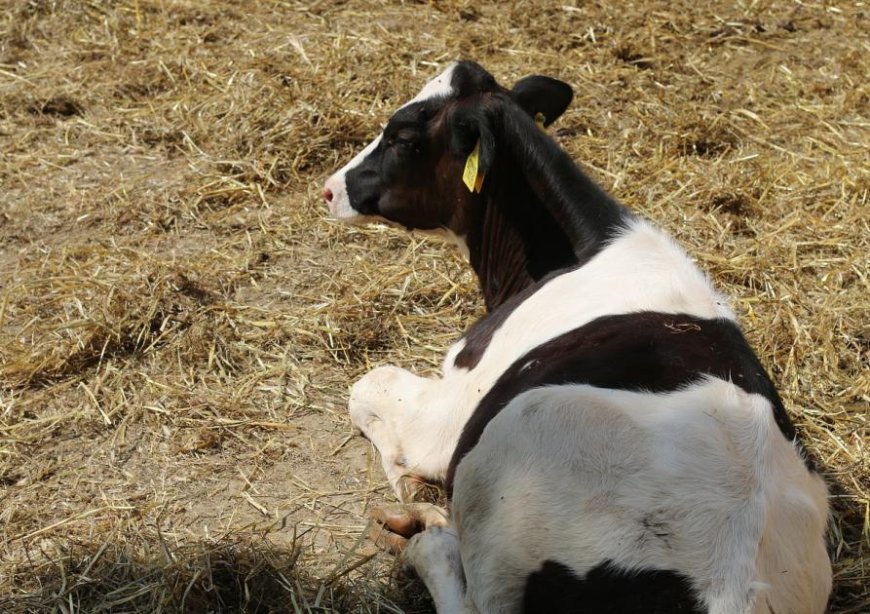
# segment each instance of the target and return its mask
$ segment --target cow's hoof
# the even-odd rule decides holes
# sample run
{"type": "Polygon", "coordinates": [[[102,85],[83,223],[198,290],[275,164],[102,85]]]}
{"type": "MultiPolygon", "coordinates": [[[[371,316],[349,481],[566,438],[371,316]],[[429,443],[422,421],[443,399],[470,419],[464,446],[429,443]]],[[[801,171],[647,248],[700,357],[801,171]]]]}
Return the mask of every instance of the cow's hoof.
{"type": "Polygon", "coordinates": [[[416,503],[412,504],[390,504],[372,509],[373,522],[369,530],[369,537],[379,547],[393,554],[399,554],[404,550],[410,538],[430,527],[437,526],[442,527],[448,525],[448,518],[446,513],[442,508],[426,503],[416,503]]]}

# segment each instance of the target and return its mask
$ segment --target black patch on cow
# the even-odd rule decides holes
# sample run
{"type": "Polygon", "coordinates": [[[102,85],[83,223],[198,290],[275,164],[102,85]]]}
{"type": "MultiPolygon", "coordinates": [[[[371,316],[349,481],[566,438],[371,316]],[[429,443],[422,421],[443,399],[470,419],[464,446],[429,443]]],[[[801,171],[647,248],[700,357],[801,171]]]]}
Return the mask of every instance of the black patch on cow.
{"type": "Polygon", "coordinates": [[[796,440],[796,433],[773,383],[735,322],[725,319],[704,319],[689,315],[651,312],[639,312],[602,317],[564,334],[530,351],[510,366],[481,401],[465,426],[450,463],[444,486],[451,495],[456,468],[460,461],[478,442],[485,427],[514,397],[527,390],[548,385],[583,384],[612,389],[658,392],[673,391],[709,376],[731,381],[746,392],[760,394],[771,402],[777,427],[788,440],[796,440]]]}
{"type": "Polygon", "coordinates": [[[449,148],[452,156],[462,163],[477,146],[479,154],[479,174],[484,177],[482,191],[473,211],[466,212],[470,222],[463,234],[469,249],[470,261],[478,277],[487,308],[493,310],[510,298],[557,270],[584,263],[600,251],[624,227],[632,215],[585,174],[555,140],[540,130],[533,118],[538,110],[545,115],[545,123],[553,122],[565,109],[573,96],[570,86],[558,80],[537,76],[520,80],[515,91],[508,92],[496,84],[492,76],[477,64],[462,61],[454,70],[451,84],[457,94],[446,115],[449,148]]]}
{"type": "Polygon", "coordinates": [[[477,275],[490,314],[473,325],[464,336],[465,345],[454,360],[455,367],[471,369],[478,364],[494,334],[516,307],[552,278],[584,265],[609,245],[635,217],[605,192],[580,169],[554,141],[542,133],[520,108],[508,106],[502,114],[501,146],[510,151],[499,153],[493,166],[490,188],[484,190],[484,218],[466,237],[471,263],[477,275]]]}
{"type": "Polygon", "coordinates": [[[346,179],[347,191],[350,204],[353,209],[364,215],[378,215],[378,203],[382,188],[382,179],[380,173],[382,156],[382,143],[347,174],[346,179]]]}
{"type": "Polygon", "coordinates": [[[481,222],[475,225],[466,238],[470,262],[477,275],[488,310],[494,310],[520,292],[528,296],[525,291],[555,271],[579,265],[578,256],[567,235],[546,208],[542,206],[512,161],[505,160],[496,164],[490,176],[492,186],[485,196],[481,222]]]}
{"type": "Polygon", "coordinates": [[[614,566],[609,561],[601,564],[591,570],[581,578],[573,573],[570,568],[560,563],[548,560],[544,562],[541,568],[528,576],[523,600],[523,613],[531,614],[702,614],[706,611],[686,577],[676,571],[649,569],[631,572],[614,566]]]}
{"type": "Polygon", "coordinates": [[[546,209],[567,237],[580,262],[585,262],[600,251],[635,218],[633,214],[592,180],[548,134],[543,133],[529,116],[516,104],[504,106],[501,117],[501,134],[510,156],[517,162],[516,172],[522,175],[537,199],[536,205],[546,209]]]}

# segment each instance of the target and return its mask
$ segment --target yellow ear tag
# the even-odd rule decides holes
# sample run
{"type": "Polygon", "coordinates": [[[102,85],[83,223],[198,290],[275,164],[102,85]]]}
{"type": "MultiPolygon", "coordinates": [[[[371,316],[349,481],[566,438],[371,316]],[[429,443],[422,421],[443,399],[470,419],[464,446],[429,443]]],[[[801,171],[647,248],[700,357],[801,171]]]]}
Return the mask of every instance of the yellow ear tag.
{"type": "Polygon", "coordinates": [[[472,192],[480,193],[485,175],[479,173],[479,159],[480,141],[478,140],[473,150],[467,159],[462,179],[467,188],[472,192]]]}
{"type": "Polygon", "coordinates": [[[546,119],[543,113],[538,112],[535,116],[534,120],[536,124],[541,131],[546,132],[545,123],[546,119]]]}

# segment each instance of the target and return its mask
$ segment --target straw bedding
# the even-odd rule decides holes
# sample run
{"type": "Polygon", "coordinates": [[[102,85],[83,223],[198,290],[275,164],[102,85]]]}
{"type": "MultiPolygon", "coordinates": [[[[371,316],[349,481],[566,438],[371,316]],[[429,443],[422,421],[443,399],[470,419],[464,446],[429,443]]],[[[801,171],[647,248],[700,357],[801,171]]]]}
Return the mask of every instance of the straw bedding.
{"type": "Polygon", "coordinates": [[[615,195],[674,234],[732,297],[749,337],[780,386],[789,411],[832,484],[831,552],[837,577],[832,612],[870,610],[870,470],[867,421],[870,398],[870,282],[868,272],[870,12],[864,2],[519,2],[494,6],[471,2],[208,2],[204,0],[2,0],[0,12],[0,607],[4,612],[281,611],[430,612],[420,585],[360,538],[371,506],[390,497],[375,452],[350,426],[345,408],[348,386],[371,366],[388,362],[434,374],[444,351],[482,310],[473,276],[450,247],[382,228],[349,228],[326,221],[318,193],[324,178],[375,135],[380,124],[446,62],[461,57],[477,59],[506,84],[533,71],[560,77],[575,86],[576,102],[551,130],[564,147],[615,195]]]}

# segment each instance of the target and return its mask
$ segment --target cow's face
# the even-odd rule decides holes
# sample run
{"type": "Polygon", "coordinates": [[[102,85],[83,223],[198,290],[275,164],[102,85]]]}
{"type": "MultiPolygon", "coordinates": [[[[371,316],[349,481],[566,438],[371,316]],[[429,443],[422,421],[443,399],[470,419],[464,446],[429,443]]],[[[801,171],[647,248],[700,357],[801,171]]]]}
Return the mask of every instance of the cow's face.
{"type": "Polygon", "coordinates": [[[468,76],[466,69],[454,63],[430,82],[410,101],[398,109],[388,121],[382,133],[344,167],[327,180],[323,194],[333,217],[347,222],[362,222],[371,219],[383,219],[413,229],[453,228],[460,221],[452,219],[455,213],[466,205],[469,199],[456,187],[449,196],[443,194],[447,176],[456,174],[459,162],[447,154],[447,142],[444,117],[446,108],[457,99],[458,89],[455,80],[468,76]]]}
{"type": "Polygon", "coordinates": [[[544,111],[547,125],[560,116],[572,98],[571,88],[564,83],[544,77],[529,77],[520,81],[511,91],[502,88],[488,72],[473,62],[460,62],[451,65],[423,88],[419,94],[394,113],[379,136],[325,183],[323,196],[334,218],[354,223],[380,219],[399,224],[410,229],[443,229],[459,235],[465,234],[468,221],[479,195],[465,187],[462,177],[468,157],[479,141],[479,163],[481,175],[485,173],[495,156],[497,129],[488,118],[500,104],[517,104],[533,116],[544,111]]]}

